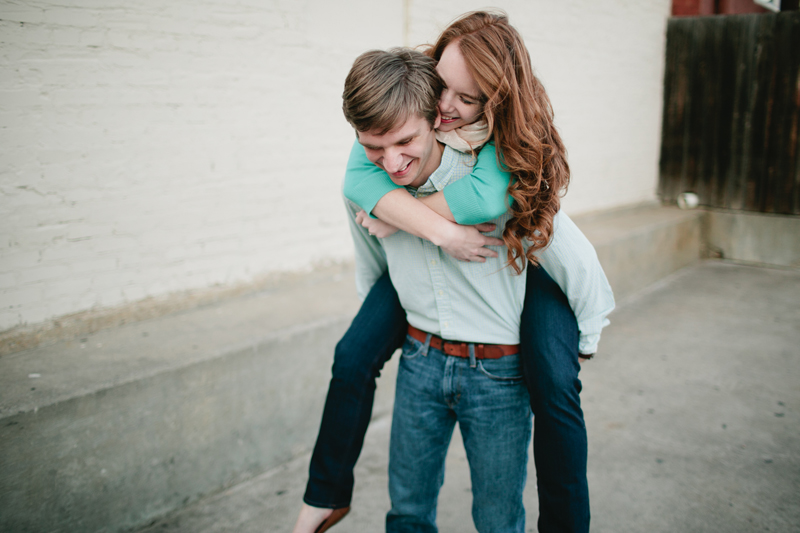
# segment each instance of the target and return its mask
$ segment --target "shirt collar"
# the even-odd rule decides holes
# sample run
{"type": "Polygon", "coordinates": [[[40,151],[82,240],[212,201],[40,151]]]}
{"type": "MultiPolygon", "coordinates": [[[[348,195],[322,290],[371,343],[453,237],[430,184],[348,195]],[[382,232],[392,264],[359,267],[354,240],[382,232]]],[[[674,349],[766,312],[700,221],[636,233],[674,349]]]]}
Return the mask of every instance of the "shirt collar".
{"type": "Polygon", "coordinates": [[[466,155],[446,145],[445,144],[443,151],[439,167],[432,173],[427,182],[417,189],[417,194],[431,194],[441,190],[454,180],[454,174],[458,168],[457,162],[466,155]]]}

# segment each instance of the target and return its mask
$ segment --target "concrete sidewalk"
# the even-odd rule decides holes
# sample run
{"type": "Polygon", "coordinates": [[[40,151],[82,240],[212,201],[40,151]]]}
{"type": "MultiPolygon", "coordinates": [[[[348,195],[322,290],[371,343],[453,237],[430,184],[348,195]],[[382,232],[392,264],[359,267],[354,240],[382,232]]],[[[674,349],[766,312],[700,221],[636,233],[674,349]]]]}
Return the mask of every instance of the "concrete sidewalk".
{"type": "MultiPolygon", "coordinates": [[[[800,531],[800,281],[799,271],[757,268],[710,261],[683,270],[655,286],[620,303],[603,338],[598,357],[584,366],[582,399],[589,433],[589,479],[592,498],[593,532],[701,532],[800,531]]],[[[307,474],[308,454],[276,469],[177,512],[141,532],[290,532],[299,506],[307,474]]],[[[384,416],[373,421],[357,471],[353,510],[333,532],[382,532],[384,515],[389,508],[386,468],[390,419],[384,416]]],[[[440,499],[439,525],[442,532],[474,532],[470,516],[471,498],[467,462],[457,433],[448,458],[447,477],[440,499]]],[[[528,531],[536,531],[537,505],[534,469],[531,462],[527,492],[528,531]]],[[[379,392],[391,395],[392,384],[381,383],[379,392]]]]}

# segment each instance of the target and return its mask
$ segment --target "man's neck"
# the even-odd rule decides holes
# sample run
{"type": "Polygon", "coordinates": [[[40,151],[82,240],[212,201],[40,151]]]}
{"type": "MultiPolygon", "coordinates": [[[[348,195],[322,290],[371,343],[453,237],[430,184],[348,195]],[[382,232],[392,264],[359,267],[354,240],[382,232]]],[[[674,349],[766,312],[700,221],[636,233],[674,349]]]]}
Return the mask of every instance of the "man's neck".
{"type": "Polygon", "coordinates": [[[440,165],[445,145],[437,140],[432,150],[431,156],[428,161],[426,168],[422,169],[418,178],[408,186],[416,189],[425,184],[433,173],[437,170],[440,165]]]}

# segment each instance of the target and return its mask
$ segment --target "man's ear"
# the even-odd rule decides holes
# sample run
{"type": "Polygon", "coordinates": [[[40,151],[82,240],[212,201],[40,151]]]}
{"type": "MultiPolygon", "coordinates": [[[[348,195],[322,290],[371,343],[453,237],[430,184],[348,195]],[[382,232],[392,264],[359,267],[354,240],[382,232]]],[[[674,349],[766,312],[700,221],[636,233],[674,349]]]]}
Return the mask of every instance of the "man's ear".
{"type": "Polygon", "coordinates": [[[436,118],[434,122],[433,129],[438,129],[440,125],[442,116],[437,106],[436,114],[436,118]]]}

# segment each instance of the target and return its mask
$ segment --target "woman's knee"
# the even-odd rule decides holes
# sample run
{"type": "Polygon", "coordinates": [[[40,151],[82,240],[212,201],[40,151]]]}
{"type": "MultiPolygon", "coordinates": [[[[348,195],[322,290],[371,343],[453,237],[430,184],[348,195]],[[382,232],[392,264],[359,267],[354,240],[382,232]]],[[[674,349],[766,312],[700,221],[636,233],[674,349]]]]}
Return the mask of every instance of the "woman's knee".
{"type": "Polygon", "coordinates": [[[347,382],[352,381],[360,382],[366,379],[374,379],[378,377],[383,366],[388,359],[385,353],[379,352],[375,346],[371,347],[361,345],[361,343],[348,340],[347,335],[336,344],[332,371],[333,377],[347,382]]]}
{"type": "Polygon", "coordinates": [[[523,345],[521,352],[523,356],[522,364],[526,383],[534,410],[541,409],[543,405],[560,404],[567,402],[574,402],[581,390],[581,383],[578,377],[580,369],[576,342],[574,348],[568,349],[563,346],[559,349],[553,349],[538,351],[523,345]]]}
{"type": "Polygon", "coordinates": [[[559,371],[555,371],[548,374],[537,374],[533,375],[527,374],[530,379],[526,380],[531,398],[532,403],[543,403],[560,402],[564,400],[574,400],[580,392],[582,387],[577,371],[571,371],[571,369],[565,368],[559,371]]]}

